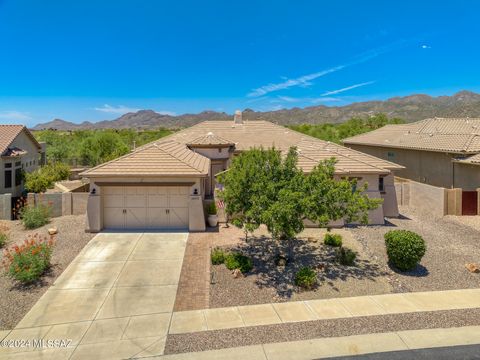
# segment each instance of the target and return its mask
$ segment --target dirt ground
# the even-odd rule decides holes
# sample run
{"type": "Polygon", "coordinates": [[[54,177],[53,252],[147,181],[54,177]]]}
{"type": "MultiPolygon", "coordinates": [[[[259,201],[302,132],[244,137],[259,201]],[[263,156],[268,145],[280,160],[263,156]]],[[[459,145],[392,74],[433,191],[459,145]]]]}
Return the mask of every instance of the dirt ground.
{"type": "MultiPolygon", "coordinates": [[[[0,225],[7,225],[9,228],[9,239],[5,248],[10,247],[15,244],[20,244],[26,239],[27,235],[37,233],[41,236],[47,235],[47,228],[54,227],[58,228],[58,233],[55,237],[56,243],[52,256],[52,268],[43,276],[39,282],[27,287],[19,285],[5,275],[5,271],[2,267],[0,278],[0,330],[11,329],[17,324],[56,279],[70,263],[94,235],[94,234],[85,233],[85,215],[75,215],[52,218],[51,223],[34,230],[25,230],[19,221],[0,221],[0,225]]],[[[0,264],[3,257],[3,251],[0,250],[0,264]]]]}

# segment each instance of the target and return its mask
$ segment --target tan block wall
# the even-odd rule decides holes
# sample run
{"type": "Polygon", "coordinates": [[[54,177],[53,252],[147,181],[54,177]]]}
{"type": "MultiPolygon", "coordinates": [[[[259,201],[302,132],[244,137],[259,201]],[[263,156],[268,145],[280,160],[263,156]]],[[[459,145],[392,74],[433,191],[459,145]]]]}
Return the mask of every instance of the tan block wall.
{"type": "Polygon", "coordinates": [[[447,214],[450,215],[462,215],[462,189],[448,189],[447,192],[447,214]]]}
{"type": "Polygon", "coordinates": [[[447,190],[441,187],[437,187],[412,181],[410,184],[410,193],[409,206],[419,211],[431,214],[432,216],[441,217],[447,214],[447,190]]]}

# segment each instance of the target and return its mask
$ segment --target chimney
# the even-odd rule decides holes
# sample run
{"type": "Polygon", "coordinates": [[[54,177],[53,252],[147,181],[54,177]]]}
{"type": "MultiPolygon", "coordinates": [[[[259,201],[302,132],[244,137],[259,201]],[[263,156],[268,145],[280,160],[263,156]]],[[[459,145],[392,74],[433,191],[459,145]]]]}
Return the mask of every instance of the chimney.
{"type": "Polygon", "coordinates": [[[242,116],[242,112],[240,110],[236,110],[234,116],[234,124],[243,124],[242,116]]]}

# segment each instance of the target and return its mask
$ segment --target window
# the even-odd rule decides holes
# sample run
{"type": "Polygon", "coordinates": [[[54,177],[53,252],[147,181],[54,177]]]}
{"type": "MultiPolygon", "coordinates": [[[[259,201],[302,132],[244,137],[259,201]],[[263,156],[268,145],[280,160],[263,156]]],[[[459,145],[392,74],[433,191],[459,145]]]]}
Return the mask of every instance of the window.
{"type": "Polygon", "coordinates": [[[5,168],[12,168],[12,163],[5,163],[4,167],[5,165],[5,168]]]}
{"type": "MultiPolygon", "coordinates": [[[[4,175],[4,187],[7,188],[11,188],[12,186],[12,170],[5,170],[4,175]]],[[[6,165],[8,165],[7,163],[6,165]]]]}
{"type": "Polygon", "coordinates": [[[16,163],[15,161],[15,166],[18,167],[22,166],[21,165],[21,161],[17,161],[16,163]]]}
{"type": "Polygon", "coordinates": [[[379,191],[381,192],[385,192],[384,177],[379,177],[379,191]]]}
{"type": "Polygon", "coordinates": [[[21,185],[22,181],[22,169],[20,168],[16,168],[15,171],[15,186],[17,186],[21,185]]]}
{"type": "Polygon", "coordinates": [[[393,160],[395,157],[395,153],[393,152],[388,152],[387,155],[388,160],[393,160]]]}

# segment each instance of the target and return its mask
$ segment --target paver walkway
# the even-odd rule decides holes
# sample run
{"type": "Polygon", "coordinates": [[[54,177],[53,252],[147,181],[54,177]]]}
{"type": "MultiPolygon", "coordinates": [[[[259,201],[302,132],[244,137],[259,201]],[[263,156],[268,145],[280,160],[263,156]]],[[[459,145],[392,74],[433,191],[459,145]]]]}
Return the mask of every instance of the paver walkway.
{"type": "Polygon", "coordinates": [[[84,359],[128,358],[134,356],[162,355],[172,314],[188,233],[101,233],[91,240],[77,257],[20,322],[13,331],[0,333],[0,339],[3,345],[0,349],[0,358],[5,359],[13,358],[84,359]],[[71,340],[66,348],[58,345],[54,348],[41,351],[32,341],[45,340],[44,345],[48,345],[47,340],[71,340]],[[6,347],[9,343],[17,346],[6,347]]]}
{"type": "Polygon", "coordinates": [[[392,294],[303,301],[208,309],[192,311],[173,312],[169,334],[177,334],[203,331],[297,322],[379,315],[460,309],[480,308],[480,289],[466,289],[460,290],[392,294]]]}

